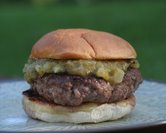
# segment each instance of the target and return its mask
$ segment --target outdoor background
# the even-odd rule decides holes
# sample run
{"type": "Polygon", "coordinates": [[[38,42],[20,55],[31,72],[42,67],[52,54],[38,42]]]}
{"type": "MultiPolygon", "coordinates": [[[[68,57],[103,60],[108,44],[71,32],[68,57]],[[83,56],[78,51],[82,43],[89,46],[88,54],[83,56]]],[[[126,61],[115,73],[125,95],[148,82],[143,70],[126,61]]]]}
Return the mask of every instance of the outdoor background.
{"type": "Polygon", "coordinates": [[[141,71],[145,79],[152,79],[162,81],[166,81],[166,0],[1,0],[0,3],[0,77],[8,77],[23,78],[22,69],[27,60],[31,50],[32,45],[41,37],[45,34],[51,31],[61,28],[87,28],[109,32],[111,32],[125,39],[131,43],[136,50],[138,55],[138,59],[141,65],[141,71]]]}

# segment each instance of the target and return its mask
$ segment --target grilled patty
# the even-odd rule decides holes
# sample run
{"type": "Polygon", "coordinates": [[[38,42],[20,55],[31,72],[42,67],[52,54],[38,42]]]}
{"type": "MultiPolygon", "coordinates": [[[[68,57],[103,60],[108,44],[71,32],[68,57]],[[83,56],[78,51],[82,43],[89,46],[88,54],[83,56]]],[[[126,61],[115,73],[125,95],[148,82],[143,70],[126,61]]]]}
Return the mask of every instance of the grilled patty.
{"type": "Polygon", "coordinates": [[[105,103],[110,103],[122,100],[127,98],[133,94],[137,88],[140,83],[142,82],[142,78],[140,73],[138,69],[134,68],[129,68],[124,77],[122,82],[118,84],[114,85],[112,85],[107,81],[101,78],[99,78],[92,76],[85,77],[73,75],[70,75],[46,74],[42,77],[38,77],[32,84],[32,90],[39,95],[48,101],[53,102],[57,104],[69,106],[76,106],[86,102],[105,103]]]}

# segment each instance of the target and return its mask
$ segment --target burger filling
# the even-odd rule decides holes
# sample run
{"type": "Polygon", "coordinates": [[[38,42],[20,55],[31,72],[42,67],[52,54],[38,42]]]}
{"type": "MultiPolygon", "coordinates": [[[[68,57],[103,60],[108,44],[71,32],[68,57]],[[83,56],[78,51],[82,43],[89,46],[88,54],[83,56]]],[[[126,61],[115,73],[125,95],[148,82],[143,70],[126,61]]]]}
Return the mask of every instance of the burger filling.
{"type": "Polygon", "coordinates": [[[40,59],[30,59],[24,68],[25,78],[32,86],[29,92],[33,92],[33,94],[37,95],[42,98],[49,102],[62,105],[69,106],[77,106],[87,102],[98,103],[110,103],[122,100],[127,98],[133,94],[137,88],[140,83],[142,82],[142,78],[140,73],[138,69],[139,65],[136,60],[126,60],[106,61],[84,60],[62,60],[40,59]]]}
{"type": "Polygon", "coordinates": [[[32,85],[32,90],[37,93],[44,98],[51,102],[58,104],[71,106],[75,106],[80,105],[83,103],[89,102],[98,103],[110,103],[122,100],[127,98],[133,94],[141,81],[141,76],[138,70],[139,69],[136,69],[130,68],[126,73],[122,82],[118,84],[114,85],[112,85],[108,82],[101,78],[97,78],[93,76],[81,77],[83,76],[68,75],[48,74],[43,75],[45,76],[39,77],[37,78],[32,85]]]}
{"type": "Polygon", "coordinates": [[[109,82],[112,84],[121,83],[125,74],[125,70],[126,72],[128,67],[138,68],[139,66],[138,62],[135,60],[129,60],[109,61],[105,61],[85,60],[61,60],[41,59],[32,59],[28,61],[28,62],[25,66],[23,72],[24,70],[25,75],[25,79],[30,83],[39,76],[42,77],[44,74],[49,73],[53,73],[57,74],[62,73],[66,73],[72,75],[77,75],[85,77],[86,76],[91,76],[93,75],[97,77],[100,77],[109,82]]]}

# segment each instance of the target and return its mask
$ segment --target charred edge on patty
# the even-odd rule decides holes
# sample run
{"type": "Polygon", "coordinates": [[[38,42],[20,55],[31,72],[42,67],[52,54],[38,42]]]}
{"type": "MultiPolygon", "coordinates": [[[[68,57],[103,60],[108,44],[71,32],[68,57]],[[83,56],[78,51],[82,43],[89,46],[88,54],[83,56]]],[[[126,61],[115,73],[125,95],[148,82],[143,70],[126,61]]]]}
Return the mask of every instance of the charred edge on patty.
{"type": "MultiPolygon", "coordinates": [[[[44,98],[48,102],[67,106],[77,106],[87,102],[104,103],[111,103],[119,101],[127,98],[133,94],[137,88],[140,83],[142,82],[142,78],[140,73],[138,69],[134,68],[129,68],[126,72],[122,82],[118,84],[112,85],[107,81],[101,78],[99,78],[92,76],[87,76],[85,77],[73,75],[61,75],[50,73],[52,74],[45,74],[44,76],[36,78],[32,84],[31,92],[32,94],[37,96],[41,96],[43,102],[44,98]]],[[[25,92],[22,93],[25,94],[25,92]]]]}

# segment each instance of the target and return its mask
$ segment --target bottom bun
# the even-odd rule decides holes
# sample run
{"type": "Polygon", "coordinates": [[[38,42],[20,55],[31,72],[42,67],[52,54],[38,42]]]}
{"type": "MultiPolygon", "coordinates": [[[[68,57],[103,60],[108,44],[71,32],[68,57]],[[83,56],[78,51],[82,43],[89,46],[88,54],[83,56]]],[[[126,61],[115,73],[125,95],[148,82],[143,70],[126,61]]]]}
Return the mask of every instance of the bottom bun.
{"type": "Polygon", "coordinates": [[[79,123],[96,123],[111,120],[115,120],[120,118],[130,113],[134,107],[135,105],[135,98],[136,97],[132,96],[127,99],[114,103],[96,104],[98,103],[86,103],[82,105],[74,107],[57,105],[52,103],[46,102],[42,100],[39,98],[33,98],[28,95],[23,95],[23,106],[26,113],[31,117],[35,119],[37,119],[48,122],[60,122],[79,123]]]}

